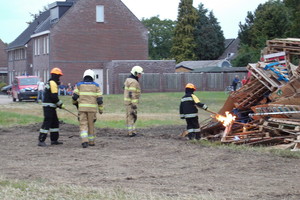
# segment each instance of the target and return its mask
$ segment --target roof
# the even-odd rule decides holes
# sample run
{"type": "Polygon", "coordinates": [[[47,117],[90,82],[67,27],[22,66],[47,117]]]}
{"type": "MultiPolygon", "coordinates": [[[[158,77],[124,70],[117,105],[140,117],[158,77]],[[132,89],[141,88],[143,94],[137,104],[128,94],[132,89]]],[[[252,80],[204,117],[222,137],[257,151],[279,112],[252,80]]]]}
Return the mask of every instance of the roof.
{"type": "Polygon", "coordinates": [[[32,34],[37,33],[35,32],[45,21],[50,15],[50,10],[47,10],[39,15],[37,19],[36,19],[30,24],[29,25],[15,40],[8,45],[8,49],[11,49],[21,47],[28,43],[32,34]]]}
{"type": "Polygon", "coordinates": [[[220,61],[222,59],[232,60],[237,57],[238,48],[240,43],[240,39],[238,38],[236,39],[226,39],[225,42],[224,47],[225,45],[225,50],[221,56],[219,57],[220,61]]]}
{"type": "Polygon", "coordinates": [[[195,69],[191,72],[197,73],[206,72],[210,73],[219,72],[246,72],[248,71],[246,67],[208,67],[204,68],[195,69]]]}
{"type": "Polygon", "coordinates": [[[30,24],[29,25],[16,39],[8,45],[8,49],[12,49],[22,47],[28,43],[30,41],[31,35],[43,32],[49,30],[50,30],[51,26],[50,19],[50,9],[57,6],[65,6],[69,7],[71,6],[79,0],[65,0],[67,1],[63,2],[58,1],[53,3],[49,5],[49,9],[43,12],[30,24]]]}
{"type": "Polygon", "coordinates": [[[176,65],[176,69],[182,67],[193,70],[196,69],[210,67],[222,67],[231,66],[230,62],[229,62],[226,60],[203,60],[199,61],[185,61],[181,62],[176,65]]]}

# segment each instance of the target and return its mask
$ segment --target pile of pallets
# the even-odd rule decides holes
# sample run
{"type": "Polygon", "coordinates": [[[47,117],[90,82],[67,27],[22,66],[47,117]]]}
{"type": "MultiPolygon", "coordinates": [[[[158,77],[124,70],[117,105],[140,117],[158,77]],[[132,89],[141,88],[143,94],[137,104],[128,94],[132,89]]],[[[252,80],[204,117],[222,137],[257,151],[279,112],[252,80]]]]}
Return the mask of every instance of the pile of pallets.
{"type": "Polygon", "coordinates": [[[267,43],[267,48],[266,46],[267,54],[282,52],[285,52],[289,54],[298,55],[300,55],[300,39],[298,38],[287,38],[285,39],[280,39],[268,40],[267,43]]]}
{"type": "Polygon", "coordinates": [[[220,123],[213,119],[201,127],[202,136],[210,140],[216,140],[217,137],[221,142],[226,143],[253,145],[268,145],[277,146],[281,148],[291,148],[295,151],[300,149],[300,67],[296,66],[289,62],[288,58],[292,49],[293,54],[300,53],[300,39],[293,40],[289,39],[267,41],[267,52],[272,54],[263,55],[265,61],[256,63],[249,64],[247,68],[251,75],[250,81],[238,90],[231,93],[223,107],[217,114],[224,115],[225,111],[229,111],[237,117],[233,123],[226,127],[220,125],[220,123]]]}

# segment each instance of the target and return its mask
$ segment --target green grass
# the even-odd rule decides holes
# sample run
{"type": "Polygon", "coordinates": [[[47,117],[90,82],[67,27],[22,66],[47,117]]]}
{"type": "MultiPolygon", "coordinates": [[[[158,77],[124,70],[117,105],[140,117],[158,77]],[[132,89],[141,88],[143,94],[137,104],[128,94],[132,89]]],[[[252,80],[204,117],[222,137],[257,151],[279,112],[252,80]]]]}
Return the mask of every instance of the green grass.
{"type": "Polygon", "coordinates": [[[35,123],[43,120],[43,117],[41,116],[37,116],[26,114],[11,113],[9,112],[0,111],[0,126],[6,126],[21,125],[25,125],[35,123]]]}
{"type": "Polygon", "coordinates": [[[170,196],[160,194],[146,193],[139,193],[134,191],[126,190],[122,188],[117,186],[111,189],[107,189],[91,187],[87,187],[75,185],[49,184],[43,182],[37,181],[32,181],[30,182],[18,180],[10,180],[0,177],[0,199],[9,200],[36,200],[34,199],[43,200],[83,200],[81,199],[90,200],[208,200],[221,199],[209,194],[205,195],[183,195],[185,194],[170,196]]]}
{"type": "MultiPolygon", "coordinates": [[[[179,115],[179,106],[181,98],[184,94],[184,92],[175,92],[173,93],[169,92],[167,93],[146,93],[142,94],[138,108],[138,119],[136,124],[138,128],[165,125],[172,125],[185,124],[185,120],[180,120],[179,115]]],[[[0,126],[9,126],[17,124],[21,124],[24,125],[38,122],[42,122],[43,118],[42,108],[41,105],[31,102],[16,102],[8,106],[4,105],[0,105],[1,112],[0,114],[2,121],[0,121],[0,126]]],[[[98,119],[95,125],[100,128],[103,127],[118,128],[125,129],[125,107],[123,101],[123,94],[115,94],[111,95],[104,95],[104,115],[98,115],[98,119]]],[[[210,110],[217,112],[223,105],[227,97],[227,95],[223,92],[197,92],[194,94],[199,97],[200,101],[207,104],[210,110]]],[[[76,117],[64,110],[57,109],[59,119],[71,124],[78,124],[78,121],[76,117]]],[[[77,110],[72,104],[71,96],[60,96],[60,98],[64,103],[69,111],[77,114],[77,110]]],[[[200,110],[199,113],[200,122],[205,119],[209,118],[210,113],[200,110]]]]}

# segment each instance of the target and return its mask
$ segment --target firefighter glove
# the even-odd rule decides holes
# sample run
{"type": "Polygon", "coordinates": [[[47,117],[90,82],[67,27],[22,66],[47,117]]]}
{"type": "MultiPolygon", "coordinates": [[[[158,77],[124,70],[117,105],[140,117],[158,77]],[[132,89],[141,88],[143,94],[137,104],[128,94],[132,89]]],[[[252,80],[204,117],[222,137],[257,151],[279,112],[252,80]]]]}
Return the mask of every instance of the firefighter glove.
{"type": "Polygon", "coordinates": [[[99,106],[98,107],[99,114],[103,114],[103,106],[101,105],[99,106]]]}
{"type": "Polygon", "coordinates": [[[137,110],[135,108],[133,111],[132,109],[131,115],[135,117],[136,119],[137,115],[137,110]]]}
{"type": "Polygon", "coordinates": [[[207,108],[209,107],[205,104],[203,104],[202,108],[205,110],[209,109],[207,108]]]}
{"type": "Polygon", "coordinates": [[[56,106],[61,109],[65,109],[65,105],[63,104],[58,105],[56,106]]]}
{"type": "Polygon", "coordinates": [[[134,111],[135,110],[137,109],[137,105],[131,105],[131,107],[134,111]]]}

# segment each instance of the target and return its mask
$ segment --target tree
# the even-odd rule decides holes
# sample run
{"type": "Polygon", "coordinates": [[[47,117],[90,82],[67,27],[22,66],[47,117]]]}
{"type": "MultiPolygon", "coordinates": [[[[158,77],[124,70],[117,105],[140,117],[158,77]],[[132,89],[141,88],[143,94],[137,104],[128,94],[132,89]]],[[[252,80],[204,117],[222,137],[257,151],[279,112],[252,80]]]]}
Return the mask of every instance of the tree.
{"type": "Polygon", "coordinates": [[[25,22],[30,25],[30,24],[36,20],[42,13],[48,10],[48,7],[46,6],[44,6],[42,11],[38,11],[38,13],[37,14],[29,13],[32,18],[32,20],[28,22],[25,22]]]}
{"type": "Polygon", "coordinates": [[[193,0],[181,0],[179,4],[178,13],[177,23],[175,28],[174,30],[173,45],[171,49],[171,52],[177,63],[186,60],[196,60],[197,58],[195,51],[197,45],[195,35],[195,30],[196,24],[198,20],[197,10],[193,7],[193,0]]]}
{"type": "Polygon", "coordinates": [[[247,16],[245,20],[246,22],[245,24],[241,24],[241,22],[239,23],[239,27],[240,29],[238,33],[238,36],[241,42],[241,43],[246,44],[250,44],[252,39],[250,34],[250,30],[253,25],[254,21],[254,17],[253,13],[248,11],[247,14],[247,16]]]}
{"type": "Polygon", "coordinates": [[[300,1],[298,0],[284,0],[284,3],[289,10],[289,12],[291,15],[292,22],[291,26],[289,30],[289,36],[292,37],[299,38],[300,36],[300,1]]]}
{"type": "Polygon", "coordinates": [[[147,27],[149,32],[149,55],[150,59],[157,60],[166,59],[170,59],[171,57],[171,53],[170,53],[172,45],[173,34],[175,25],[176,22],[175,22],[171,20],[160,20],[158,15],[154,17],[149,18],[151,19],[144,19],[144,18],[141,20],[145,27],[147,27]]]}
{"type": "Polygon", "coordinates": [[[198,12],[199,18],[198,22],[196,26],[196,38],[197,44],[196,53],[198,57],[199,60],[210,60],[217,59],[224,51],[224,43],[225,39],[223,35],[223,32],[212,11],[211,10],[208,14],[208,10],[204,8],[204,6],[201,2],[198,7],[198,12]]]}
{"type": "Polygon", "coordinates": [[[240,24],[239,38],[241,39],[241,47],[237,56],[236,61],[233,61],[234,66],[245,66],[249,63],[258,61],[261,49],[266,46],[266,41],[271,39],[278,38],[284,38],[289,36],[288,32],[291,26],[291,21],[289,11],[282,1],[278,0],[271,0],[267,2],[258,6],[254,13],[248,12],[245,25],[240,24]],[[249,50],[254,56],[248,56],[249,50]]]}

